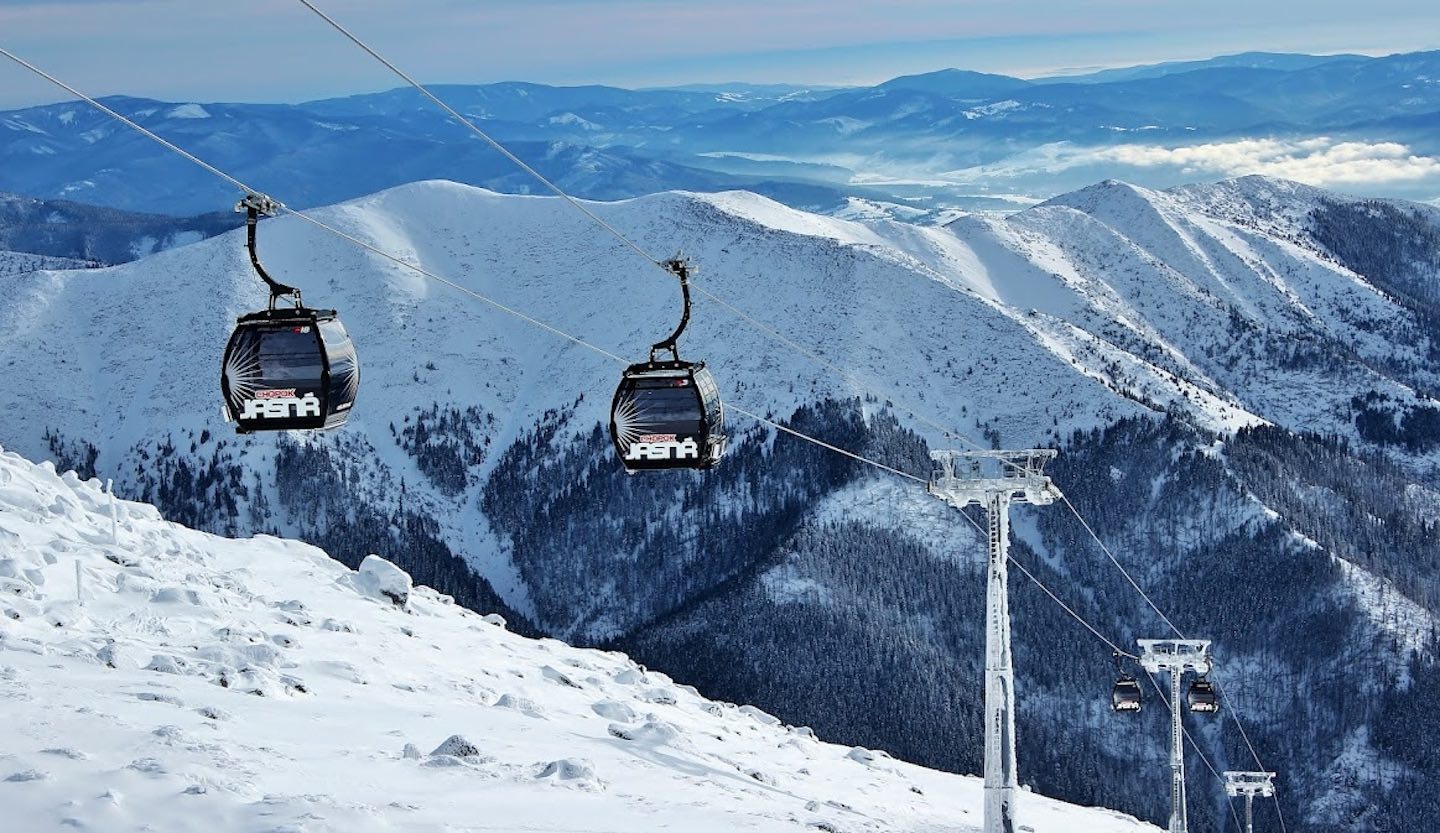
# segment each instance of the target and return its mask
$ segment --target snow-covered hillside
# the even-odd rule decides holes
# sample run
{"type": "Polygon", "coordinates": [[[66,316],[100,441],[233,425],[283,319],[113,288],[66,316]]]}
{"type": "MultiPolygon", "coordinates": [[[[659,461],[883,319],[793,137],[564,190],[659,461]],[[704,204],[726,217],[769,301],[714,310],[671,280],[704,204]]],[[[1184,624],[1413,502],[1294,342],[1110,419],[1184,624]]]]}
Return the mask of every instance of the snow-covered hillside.
{"type": "MultiPolygon", "coordinates": [[[[99,485],[4,452],[0,457],[0,759],[0,795],[7,831],[156,831],[583,831],[692,830],[977,831],[981,783],[897,762],[881,751],[834,746],[753,708],[712,701],[622,656],[512,635],[499,620],[465,610],[376,557],[352,572],[309,545],[267,537],[231,541],[165,522],[151,506],[109,499],[99,485]]],[[[1024,820],[1038,833],[1139,833],[1153,828],[1112,812],[1077,808],[1032,795],[1023,803],[1024,820]]]]}
{"type": "MultiPolygon", "coordinates": [[[[1325,193],[1252,177],[1209,189],[1164,194],[1111,182],[1002,219],[971,217],[938,229],[885,221],[862,223],[804,214],[751,194],[665,194],[595,208],[655,253],[683,248],[699,262],[701,285],[850,372],[855,384],[796,354],[701,296],[681,351],[709,362],[728,402],[781,416],[822,397],[873,394],[914,407],[928,420],[1019,446],[1047,443],[1130,416],[1173,410],[1204,427],[1225,432],[1264,422],[1357,438],[1352,399],[1370,392],[1416,408],[1440,382],[1414,314],[1303,239],[1305,218],[1325,193]],[[1254,204],[1266,195],[1281,197],[1285,211],[1260,224],[1254,204]]],[[[311,304],[339,309],[356,342],[365,378],[354,414],[339,440],[358,471],[357,496],[394,506],[403,479],[410,504],[440,519],[447,543],[464,550],[512,603],[525,610],[524,588],[507,571],[503,549],[468,505],[503,451],[554,409],[571,409],[575,431],[604,421],[619,365],[291,219],[263,225],[260,252],[273,273],[304,288],[311,304]],[[484,444],[466,462],[462,488],[441,489],[398,435],[430,407],[471,413],[484,444]]],[[[36,457],[53,450],[46,431],[96,448],[98,469],[139,495],[151,474],[144,461],[169,446],[189,447],[197,462],[234,457],[246,470],[268,472],[276,456],[274,438],[229,440],[222,453],[205,442],[230,433],[220,420],[215,380],[225,339],[236,315],[264,304],[237,233],[106,270],[35,274],[16,281],[0,318],[0,355],[12,389],[0,422],[10,445],[36,457]]],[[[626,357],[638,357],[671,326],[678,306],[674,285],[556,199],[503,196],[448,182],[413,184],[320,212],[320,216],[375,245],[626,357]]],[[[903,420],[934,441],[939,433],[898,409],[903,420]]],[[[263,516],[263,526],[290,529],[285,517],[263,516]]],[[[735,432],[756,425],[732,412],[735,432]]]]}
{"type": "MultiPolygon", "coordinates": [[[[1368,387],[1408,401],[1440,380],[1424,359],[1428,343],[1408,311],[1298,238],[1323,192],[1254,177],[1230,184],[1231,203],[1218,201],[1219,188],[1164,193],[1109,182],[1001,220],[972,216],[941,230],[881,221],[866,224],[803,214],[751,194],[659,195],[597,208],[656,253],[682,247],[700,263],[702,284],[794,339],[853,371],[864,386],[857,390],[702,299],[684,349],[709,360],[727,393],[750,406],[782,411],[822,393],[875,392],[918,404],[933,418],[975,433],[977,425],[1001,428],[1008,444],[1033,443],[1153,408],[1176,407],[1217,430],[1264,422],[1353,433],[1347,399],[1368,387]],[[1354,372],[1318,372],[1274,353],[1279,342],[1327,349],[1354,372]],[[1279,193],[1289,222],[1257,227],[1248,201],[1279,193]]],[[[27,390],[58,388],[15,404],[22,449],[48,424],[94,443],[115,464],[154,430],[217,428],[212,379],[233,315],[263,303],[236,234],[110,270],[36,277],[14,287],[20,302],[3,311],[5,359],[52,354],[58,363],[17,361],[27,390]],[[158,373],[137,372],[156,354],[188,357],[158,373]]],[[[367,374],[354,423],[375,442],[422,401],[415,386],[523,423],[582,392],[592,395],[581,416],[601,418],[617,368],[584,351],[295,221],[279,220],[261,230],[261,254],[272,270],[305,287],[311,304],[339,307],[356,340],[367,374]]],[[[381,247],[626,356],[636,356],[674,320],[673,285],[554,199],[505,196],[434,181],[406,186],[322,212],[321,216],[381,247]]]]}
{"type": "MultiPolygon", "coordinates": [[[[849,372],[847,379],[796,354],[701,295],[681,355],[708,360],[728,401],[920,474],[940,436],[928,419],[1005,446],[1060,445],[1056,480],[1167,611],[1230,658],[1227,694],[1262,709],[1251,729],[1268,763],[1273,751],[1357,773],[1342,802],[1318,773],[1287,794],[1318,809],[1315,823],[1342,823],[1390,791],[1406,754],[1381,728],[1407,707],[1410,649],[1427,641],[1388,625],[1397,609],[1435,616],[1434,465],[1440,458],[1437,386],[1436,210],[1358,201],[1276,180],[1249,178],[1161,193],[1109,181],[1004,218],[968,216],[942,228],[805,215],[749,193],[656,195],[592,208],[658,256],[682,248],[700,264],[698,284],[849,372]],[[1290,726],[1283,702],[1308,690],[1306,731],[1290,726]]],[[[351,566],[378,549],[477,609],[509,606],[515,626],[592,644],[611,640],[718,693],[955,771],[976,771],[979,564],[973,530],[919,490],[731,414],[730,458],[709,474],[627,478],[615,465],[601,430],[621,365],[288,218],[262,223],[260,257],[313,305],[338,308],[358,347],[364,380],[350,424],[332,435],[234,437],[219,419],[218,363],[234,317],[265,302],[238,235],[223,236],[110,269],[21,275],[0,312],[0,438],[10,447],[114,478],[122,495],[150,498],[173,519],[227,534],[275,532],[320,543],[351,566]],[[810,682],[822,660],[855,675],[854,686],[819,690],[810,682]],[[787,651],[802,638],[812,648],[801,666],[787,651]]],[[[317,212],[326,222],[631,360],[670,330],[679,309],[674,283],[554,198],[504,196],[448,182],[423,182],[317,212]]],[[[1021,778],[1160,819],[1161,748],[1108,721],[1109,655],[1043,597],[1016,592],[1021,778]],[[1096,767],[1076,772],[1052,751],[1083,747],[1096,767]]],[[[1017,555],[1122,642],[1162,627],[1061,507],[1016,517],[1017,555]]],[[[1254,766],[1220,723],[1196,734],[1222,765],[1254,766]]]]}
{"type": "Polygon", "coordinates": [[[20,252],[0,250],[0,277],[9,277],[28,272],[43,270],[85,269],[88,264],[79,260],[20,252]]]}

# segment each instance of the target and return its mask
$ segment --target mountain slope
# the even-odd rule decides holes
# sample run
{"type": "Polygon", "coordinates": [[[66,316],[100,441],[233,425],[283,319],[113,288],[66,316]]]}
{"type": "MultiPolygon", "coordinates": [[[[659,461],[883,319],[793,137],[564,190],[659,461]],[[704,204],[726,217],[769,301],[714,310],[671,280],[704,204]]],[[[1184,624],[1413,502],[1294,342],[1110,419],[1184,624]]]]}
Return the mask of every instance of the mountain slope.
{"type": "MultiPolygon", "coordinates": [[[[1005,219],[967,217],[945,228],[819,218],[746,193],[660,195],[591,207],[654,253],[683,249],[701,264],[699,284],[847,371],[845,378],[786,349],[701,295],[681,353],[710,363],[728,402],[921,476],[940,422],[1002,446],[1058,445],[1057,481],[1114,551],[1187,631],[1212,635],[1228,663],[1221,689],[1238,699],[1266,764],[1294,771],[1286,812],[1312,831],[1385,829],[1384,807],[1429,765],[1381,727],[1415,708],[1440,597],[1435,537],[1434,347],[1432,209],[1346,198],[1276,180],[1252,178],[1165,192],[1106,182],[1005,219]],[[1306,726],[1289,717],[1304,691],[1306,726]]],[[[262,225],[260,254],[275,275],[302,285],[311,304],[339,307],[359,349],[365,379],[351,424],[331,437],[231,437],[216,417],[215,370],[233,316],[264,302],[235,234],[112,269],[22,276],[0,316],[0,359],[13,381],[0,420],[8,445],[117,479],[124,494],[152,499],[173,519],[229,534],[272,531],[322,544],[352,568],[369,552],[388,550],[404,568],[480,610],[507,604],[518,627],[583,642],[622,644],[647,663],[841,737],[957,771],[977,769],[979,543],[972,530],[917,488],[730,414],[732,449],[723,466],[703,476],[627,477],[615,467],[603,430],[618,364],[283,218],[262,225]],[[843,673],[851,685],[815,688],[809,679],[843,673]]],[[[554,199],[503,196],[449,183],[417,183],[318,212],[350,233],[629,358],[669,331],[677,314],[674,284],[554,199]]],[[[1016,589],[1022,776],[1057,794],[1163,819],[1164,733],[1152,708],[1138,725],[1114,723],[1105,709],[1109,652],[1025,584],[1016,589]],[[1080,748],[1093,767],[1069,768],[1054,750],[1080,748]]],[[[1162,627],[1064,509],[1016,516],[1017,557],[1115,640],[1159,635],[1162,627]]],[[[1196,730],[1199,746],[1219,767],[1255,765],[1225,722],[1196,730]]],[[[1220,826],[1227,809],[1217,800],[1194,807],[1197,831],[1220,826]]]]}
{"type": "Polygon", "coordinates": [[[72,259],[22,252],[0,250],[0,276],[7,276],[42,270],[63,270],[87,268],[95,264],[72,259]]]}
{"type": "MultiPolygon", "coordinates": [[[[273,538],[221,539],[169,524],[150,506],[109,500],[98,484],[0,452],[0,612],[0,685],[9,718],[0,732],[0,783],[8,824],[31,833],[55,830],[246,831],[635,830],[681,826],[689,830],[978,830],[981,783],[900,763],[882,752],[820,743],[808,729],[785,726],[757,709],[714,702],[624,657],[510,635],[500,620],[467,611],[374,556],[353,573],[312,547],[273,538]]],[[[1027,825],[1040,832],[1136,833],[1155,829],[1108,811],[1085,810],[1027,794],[1023,807],[1027,825]]]]}
{"type": "Polygon", "coordinates": [[[198,241],[235,228],[243,222],[230,213],[215,213],[187,218],[137,214],[62,200],[43,200],[0,193],[0,248],[52,257],[113,263],[127,262],[165,249],[198,241]]]}

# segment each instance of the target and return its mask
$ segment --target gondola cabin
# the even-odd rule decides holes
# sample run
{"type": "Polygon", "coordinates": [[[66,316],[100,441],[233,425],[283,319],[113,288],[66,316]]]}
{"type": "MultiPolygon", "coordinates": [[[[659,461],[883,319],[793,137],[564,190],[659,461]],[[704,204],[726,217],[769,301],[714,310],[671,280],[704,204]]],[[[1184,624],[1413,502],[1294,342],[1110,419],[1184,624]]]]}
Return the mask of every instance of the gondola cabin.
{"type": "Polygon", "coordinates": [[[613,399],[610,425],[612,440],[618,456],[627,471],[679,469],[708,469],[720,461],[725,449],[724,415],[717,386],[704,364],[680,361],[652,362],[633,364],[626,369],[613,399]]]}
{"type": "Polygon", "coordinates": [[[1115,712],[1124,713],[1138,713],[1141,709],[1141,690],[1139,684],[1133,677],[1126,676],[1117,681],[1112,692],[1112,707],[1115,712]]]}
{"type": "Polygon", "coordinates": [[[1198,679],[1191,684],[1187,696],[1187,704],[1191,712],[1210,714],[1219,711],[1219,703],[1217,694],[1212,683],[1203,679],[1198,679]]]}
{"type": "Polygon", "coordinates": [[[296,307],[265,310],[240,317],[227,345],[222,366],[221,384],[227,419],[236,424],[237,433],[277,430],[326,430],[341,427],[348,418],[359,388],[359,365],[354,347],[335,311],[296,307]]]}

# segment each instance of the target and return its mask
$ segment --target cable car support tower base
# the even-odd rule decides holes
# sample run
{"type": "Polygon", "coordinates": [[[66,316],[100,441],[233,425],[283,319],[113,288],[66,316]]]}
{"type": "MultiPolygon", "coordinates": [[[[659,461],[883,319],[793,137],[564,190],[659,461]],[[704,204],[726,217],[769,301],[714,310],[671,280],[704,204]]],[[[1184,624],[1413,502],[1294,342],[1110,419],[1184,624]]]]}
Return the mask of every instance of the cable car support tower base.
{"type": "Polygon", "coordinates": [[[1014,451],[971,451],[941,450],[930,453],[934,466],[928,492],[960,511],[972,504],[985,506],[988,518],[988,541],[985,678],[984,833],[1015,833],[1018,785],[1015,730],[1015,711],[1008,584],[1009,505],[1015,501],[1047,506],[1062,495],[1043,471],[1045,464],[1058,453],[1051,448],[1014,451]]]}

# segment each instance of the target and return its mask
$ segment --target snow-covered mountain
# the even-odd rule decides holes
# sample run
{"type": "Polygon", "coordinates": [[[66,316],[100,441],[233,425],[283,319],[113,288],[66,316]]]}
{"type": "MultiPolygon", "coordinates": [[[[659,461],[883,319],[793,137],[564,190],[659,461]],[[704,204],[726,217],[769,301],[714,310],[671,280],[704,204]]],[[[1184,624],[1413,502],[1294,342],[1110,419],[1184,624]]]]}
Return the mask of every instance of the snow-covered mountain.
{"type": "MultiPolygon", "coordinates": [[[[151,506],[110,499],[99,484],[0,452],[0,695],[7,717],[0,731],[0,786],[8,831],[259,831],[659,830],[673,826],[700,831],[820,829],[854,831],[979,830],[981,782],[902,763],[883,751],[830,745],[753,707],[715,702],[623,656],[512,635],[499,618],[468,611],[374,555],[353,572],[311,546],[264,536],[240,540],[220,538],[170,524],[151,506]]],[[[1139,833],[1155,829],[1110,811],[1083,809],[1027,794],[1024,822],[1038,833],[1139,833]]]]}
{"type": "MultiPolygon", "coordinates": [[[[1352,200],[1279,180],[1252,178],[1161,193],[1110,181],[1003,219],[967,216],[943,228],[806,215],[749,193],[662,194],[593,208],[657,255],[682,248],[702,266],[698,284],[849,372],[845,378],[794,353],[701,295],[681,355],[708,360],[728,401],[921,475],[936,422],[1006,446],[1062,445],[1056,481],[1178,622],[1216,639],[1222,689],[1244,712],[1267,765],[1286,768],[1290,814],[1309,830],[1386,829],[1385,807],[1426,772],[1420,752],[1383,728],[1412,708],[1434,647],[1436,462],[1437,211],[1409,204],[1352,200]],[[1304,691],[1309,725],[1295,727],[1286,708],[1304,691]]],[[[620,365],[289,219],[263,223],[260,252],[273,274],[303,287],[310,304],[338,307],[357,344],[365,380],[350,425],[332,437],[232,437],[220,420],[215,377],[233,317],[264,303],[238,235],[227,235],[111,269],[36,273],[16,279],[0,316],[0,359],[8,384],[0,420],[6,446],[115,478],[123,494],[154,500],[170,518],[229,534],[268,530],[321,543],[350,565],[378,549],[471,606],[507,605],[517,627],[586,642],[609,641],[722,697],[760,703],[790,720],[954,771],[978,767],[979,578],[973,531],[919,491],[731,414],[730,459],[707,476],[624,477],[600,432],[620,365]],[[823,671],[846,684],[814,686],[823,671]]],[[[674,323],[675,285],[556,199],[504,196],[446,182],[427,181],[318,211],[326,222],[624,357],[638,357],[674,323]]],[[[1159,818],[1163,814],[1163,730],[1153,707],[1137,726],[1107,719],[1108,654],[1033,589],[1016,587],[1022,776],[1044,790],[1159,818]],[[1078,750],[1092,766],[1076,771],[1059,750],[1078,750]]],[[[1116,639],[1159,635],[1157,623],[1063,512],[1017,514],[1017,556],[1116,639]]],[[[1254,766],[1224,723],[1195,728],[1216,766],[1254,766]]],[[[1215,785],[1195,813],[1199,830],[1224,818],[1215,785]]]]}
{"type": "MultiPolygon", "coordinates": [[[[1130,416],[1172,410],[1205,429],[1225,432],[1260,423],[1363,440],[1352,398],[1378,394],[1402,412],[1433,407],[1440,376],[1429,359],[1435,347],[1425,306],[1349,269],[1310,234],[1325,205],[1367,205],[1294,184],[1257,177],[1164,193],[1110,181],[1006,218],[965,217],[945,228],[819,218],[747,193],[665,194],[596,207],[653,252],[683,250],[701,265],[700,285],[850,372],[841,379],[701,297],[683,351],[709,360],[730,400],[782,415],[821,397],[880,394],[971,434],[995,432],[1010,446],[1050,442],[1130,416]]],[[[128,460],[158,436],[221,435],[212,387],[220,353],[235,316],[264,302],[237,233],[112,269],[38,274],[12,284],[0,348],[12,367],[12,382],[35,395],[10,403],[5,424],[18,448],[36,450],[46,427],[94,445],[123,482],[132,476],[128,460]]],[[[294,220],[265,222],[259,250],[272,271],[305,287],[310,303],[339,308],[360,350],[366,383],[346,438],[369,441],[394,474],[422,484],[427,479],[395,442],[399,428],[434,402],[482,412],[490,440],[501,448],[553,409],[572,404],[579,424],[603,422],[619,365],[294,220]]],[[[556,199],[508,197],[441,181],[406,186],[320,212],[318,216],[384,249],[621,355],[638,356],[673,323],[679,308],[673,284],[556,199]]],[[[1393,449],[1417,467],[1436,462],[1428,447],[1393,449]]],[[[1433,229],[1440,211],[1412,205],[1402,210],[1433,229]]],[[[241,440],[236,453],[265,455],[273,443],[241,440]]],[[[477,462],[472,487],[495,461],[477,462]]]]}
{"type": "MultiPolygon", "coordinates": [[[[235,228],[244,223],[230,211],[185,218],[133,213],[63,200],[47,200],[0,193],[0,249],[53,257],[112,264],[126,262],[166,249],[198,241],[235,228]]],[[[67,268],[56,264],[45,268],[67,268]]]]}
{"type": "Polygon", "coordinates": [[[29,253],[0,250],[0,276],[10,276],[28,272],[44,270],[65,270],[86,268],[92,264],[80,260],[29,253]]]}

